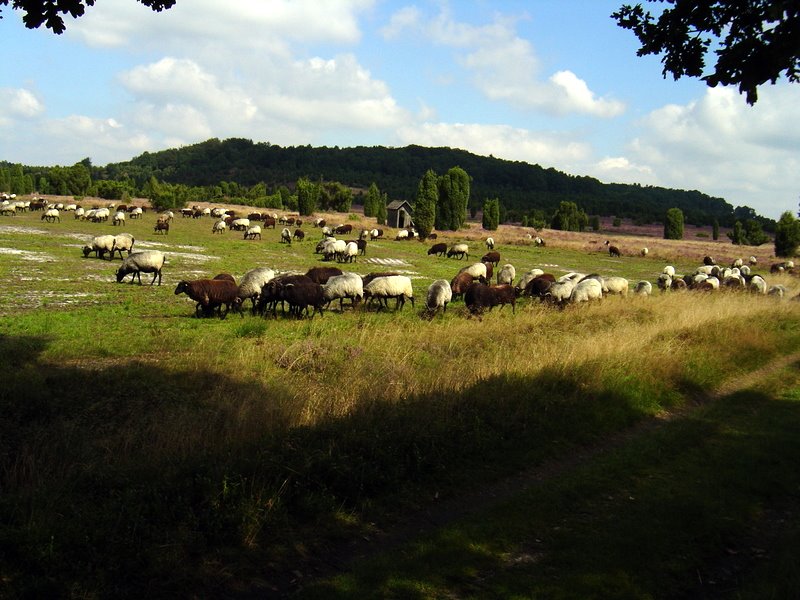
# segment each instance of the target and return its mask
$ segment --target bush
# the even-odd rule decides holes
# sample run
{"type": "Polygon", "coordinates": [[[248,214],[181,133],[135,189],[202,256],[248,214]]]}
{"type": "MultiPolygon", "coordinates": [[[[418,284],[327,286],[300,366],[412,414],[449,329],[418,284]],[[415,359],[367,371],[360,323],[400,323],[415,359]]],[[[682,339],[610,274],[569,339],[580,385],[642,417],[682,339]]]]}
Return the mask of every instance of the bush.
{"type": "Polygon", "coordinates": [[[676,240],[683,239],[684,227],[684,219],[683,212],[678,208],[671,208],[667,211],[664,223],[664,239],[674,239],[676,240]]]}
{"type": "Polygon", "coordinates": [[[785,257],[790,258],[795,256],[800,245],[800,220],[796,219],[791,212],[785,211],[781,216],[776,226],[775,235],[775,255],[778,257],[785,257]]]}

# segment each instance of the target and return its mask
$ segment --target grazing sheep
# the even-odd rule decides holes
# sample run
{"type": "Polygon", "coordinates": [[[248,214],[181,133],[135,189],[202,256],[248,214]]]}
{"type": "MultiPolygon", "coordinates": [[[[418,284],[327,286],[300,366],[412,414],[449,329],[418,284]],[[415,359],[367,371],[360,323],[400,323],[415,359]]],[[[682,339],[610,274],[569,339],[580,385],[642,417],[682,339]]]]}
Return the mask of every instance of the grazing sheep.
{"type": "Polygon", "coordinates": [[[676,273],[675,269],[673,266],[669,265],[664,267],[662,274],[664,274],[670,277],[670,278],[674,278],[676,273]]]}
{"type": "Polygon", "coordinates": [[[363,281],[360,275],[353,273],[346,273],[330,277],[322,287],[323,291],[323,297],[328,306],[332,300],[340,299],[340,311],[343,312],[343,301],[345,298],[350,299],[353,307],[363,299],[364,294],[363,285],[363,281]]]}
{"type": "Polygon", "coordinates": [[[244,301],[249,298],[252,303],[252,312],[255,313],[259,296],[264,285],[275,278],[275,270],[265,267],[257,267],[246,272],[242,278],[238,287],[237,296],[237,306],[241,306],[244,301]]]}
{"type": "Polygon", "coordinates": [[[379,308],[386,305],[386,301],[390,298],[396,298],[396,303],[395,310],[401,309],[404,305],[407,298],[410,300],[413,308],[414,304],[413,289],[411,280],[408,276],[395,275],[397,276],[379,277],[374,279],[364,286],[364,296],[367,309],[374,298],[379,300],[379,308]]]}
{"type": "Polygon", "coordinates": [[[324,225],[321,229],[323,239],[324,238],[330,238],[334,237],[333,231],[328,227],[324,225]]]}
{"type": "Polygon", "coordinates": [[[500,253],[496,251],[487,252],[481,259],[481,262],[487,263],[491,263],[495,266],[497,266],[501,259],[500,253]]]}
{"type": "Polygon", "coordinates": [[[250,220],[246,218],[238,218],[230,220],[229,228],[233,231],[246,231],[250,226],[250,220]]]}
{"type": "Polygon", "coordinates": [[[382,277],[390,277],[400,275],[400,273],[394,272],[374,272],[362,276],[363,284],[365,286],[373,280],[382,277]]]}
{"type": "MultiPolygon", "coordinates": [[[[9,216],[14,216],[18,213],[15,205],[10,203],[4,203],[2,207],[0,207],[0,215],[9,216]]],[[[44,216],[41,218],[44,219],[44,216]]]]}
{"type": "Polygon", "coordinates": [[[480,283],[473,283],[467,289],[465,295],[465,303],[467,307],[472,314],[480,314],[483,310],[487,308],[491,311],[494,306],[500,306],[502,311],[503,305],[512,304],[512,312],[515,312],[516,294],[514,288],[510,285],[506,284],[494,286],[487,286],[480,283]]]}
{"type": "Polygon", "coordinates": [[[285,302],[284,291],[284,286],[290,283],[308,284],[313,283],[309,278],[304,275],[296,274],[283,274],[274,278],[263,285],[257,301],[256,312],[266,317],[267,310],[271,310],[273,317],[277,317],[277,303],[280,302],[283,306],[285,302]]]}
{"type": "Polygon", "coordinates": [[[463,296],[463,295],[471,284],[475,281],[471,274],[467,272],[459,272],[450,283],[453,299],[463,296]]]}
{"type": "Polygon", "coordinates": [[[347,262],[351,263],[355,261],[359,251],[358,246],[356,242],[351,241],[346,243],[344,251],[340,256],[340,262],[347,262]]]}
{"type": "Polygon", "coordinates": [[[487,237],[486,241],[486,245],[488,250],[493,250],[495,245],[495,240],[491,237],[487,237]]]}
{"type": "Polygon", "coordinates": [[[505,284],[512,285],[516,276],[515,267],[511,264],[505,264],[497,274],[497,284],[500,285],[505,284]]]}
{"type": "Polygon", "coordinates": [[[313,222],[313,227],[317,227],[320,228],[325,227],[326,223],[325,219],[320,218],[316,218],[313,222]]]}
{"type": "Polygon", "coordinates": [[[323,260],[329,261],[332,260],[341,260],[342,255],[343,256],[347,246],[346,242],[343,240],[338,240],[334,238],[330,238],[325,244],[322,249],[323,260]]]}
{"type": "Polygon", "coordinates": [[[409,231],[406,229],[402,229],[398,231],[398,232],[395,239],[399,241],[400,240],[405,240],[409,239],[409,231]]]}
{"type": "Polygon", "coordinates": [[[301,229],[296,229],[293,234],[293,238],[298,241],[302,242],[304,240],[305,234],[303,230],[301,229]]]}
{"type": "Polygon", "coordinates": [[[794,267],[793,261],[784,261],[786,262],[776,263],[770,266],[770,273],[782,273],[786,271],[791,271],[794,267]]]}
{"type": "Polygon", "coordinates": [[[757,263],[758,262],[756,257],[751,255],[748,259],[748,262],[750,266],[755,266],[757,263]]]}
{"type": "Polygon", "coordinates": [[[459,244],[455,244],[449,249],[447,253],[447,257],[450,258],[454,256],[458,256],[458,259],[467,258],[469,257],[469,249],[467,244],[461,243],[459,244]]]}
{"type": "Polygon", "coordinates": [[[490,281],[493,276],[494,272],[494,267],[493,263],[489,263],[486,262],[482,263],[486,268],[486,282],[490,281]]]}
{"type": "Polygon", "coordinates": [[[768,295],[775,296],[780,298],[784,297],[787,291],[785,286],[779,284],[777,285],[773,285],[769,287],[768,291],[768,295]]]}
{"type": "Polygon", "coordinates": [[[125,233],[120,233],[122,234],[115,235],[111,251],[110,259],[113,259],[115,252],[119,252],[120,259],[123,259],[123,251],[127,252],[129,257],[132,252],[132,249],[135,242],[134,238],[131,234],[125,233]]]}
{"type": "Polygon", "coordinates": [[[290,309],[289,313],[300,319],[304,311],[307,312],[308,306],[312,306],[314,310],[311,314],[311,319],[318,312],[322,317],[325,300],[323,294],[323,286],[312,282],[293,283],[282,283],[280,293],[281,299],[285,300],[289,305],[290,309]]]}
{"type": "Polygon", "coordinates": [[[74,219],[78,220],[79,219],[83,219],[85,214],[85,209],[81,207],[78,207],[74,212],[74,219]]]}
{"type": "Polygon", "coordinates": [[[372,229],[370,232],[370,240],[374,240],[383,237],[384,232],[383,229],[379,229],[375,228],[377,229],[372,229]]]}
{"type": "Polygon", "coordinates": [[[520,279],[515,286],[517,290],[521,292],[521,291],[525,290],[529,282],[535,278],[545,273],[540,269],[536,268],[528,271],[522,275],[520,279]]]}
{"type": "Polygon", "coordinates": [[[604,278],[603,277],[602,286],[602,291],[606,294],[617,294],[623,296],[627,296],[629,285],[629,281],[623,277],[613,276],[604,278]]]}
{"type": "Polygon", "coordinates": [[[621,252],[617,246],[613,245],[611,245],[609,240],[605,240],[605,244],[608,248],[609,255],[612,257],[621,257],[621,252]]]}
{"type": "Polygon", "coordinates": [[[168,234],[170,227],[169,221],[164,221],[158,220],[154,227],[154,232],[157,234],[168,234]]]}
{"type": "Polygon", "coordinates": [[[252,225],[245,231],[243,239],[248,240],[256,240],[256,235],[260,241],[262,239],[261,232],[261,227],[258,225],[252,225]]]}
{"type": "Polygon", "coordinates": [[[82,251],[85,258],[89,256],[90,253],[94,252],[97,258],[101,258],[102,259],[106,252],[110,253],[109,260],[113,259],[114,248],[115,244],[115,236],[111,235],[95,236],[90,244],[85,246],[82,251]]]}
{"type": "Polygon", "coordinates": [[[762,295],[767,293],[768,289],[767,283],[762,277],[758,275],[754,275],[750,280],[749,284],[749,288],[751,292],[762,294],[762,295]]]}
{"type": "Polygon", "coordinates": [[[220,309],[220,318],[225,318],[230,309],[237,306],[238,287],[235,282],[226,277],[225,278],[205,279],[190,281],[183,280],[178,283],[173,294],[177,295],[184,293],[196,302],[195,311],[196,315],[210,316],[216,308],[220,309]],[[225,313],[221,309],[222,305],[225,305],[225,313]]]}
{"type": "Polygon", "coordinates": [[[152,286],[157,278],[159,287],[161,285],[162,277],[162,270],[166,257],[162,252],[155,250],[147,250],[133,253],[124,259],[116,274],[116,279],[119,284],[127,274],[132,274],[130,283],[133,283],[134,279],[138,279],[141,286],[141,273],[153,273],[153,278],[150,285],[152,286]]]}
{"type": "Polygon", "coordinates": [[[737,268],[743,266],[744,262],[742,258],[738,258],[734,260],[731,266],[737,268]]]}
{"type": "Polygon", "coordinates": [[[227,223],[222,218],[214,223],[212,229],[212,233],[218,233],[223,234],[227,229],[227,223]]]}
{"type": "Polygon", "coordinates": [[[542,247],[546,246],[546,243],[544,239],[539,236],[535,236],[537,237],[533,238],[534,245],[538,247],[542,247]]]}
{"type": "Polygon", "coordinates": [[[581,281],[576,285],[570,297],[570,302],[573,304],[577,304],[583,302],[588,302],[592,300],[598,300],[602,299],[602,284],[597,279],[589,278],[581,281]]]}
{"type": "Polygon", "coordinates": [[[270,216],[262,216],[262,224],[264,229],[271,228],[276,229],[277,220],[270,216]]]}
{"type": "Polygon", "coordinates": [[[283,228],[281,232],[281,237],[280,242],[282,243],[291,244],[292,238],[291,231],[287,228],[283,228]]]}
{"type": "Polygon", "coordinates": [[[126,216],[125,212],[117,210],[114,215],[112,221],[112,226],[119,226],[117,225],[124,226],[126,223],[126,216]]]}
{"type": "Polygon", "coordinates": [[[716,262],[713,257],[706,255],[703,259],[703,264],[707,266],[712,266],[716,264],[716,262]]]}
{"type": "Polygon", "coordinates": [[[576,282],[572,279],[563,279],[563,278],[551,284],[546,294],[545,299],[551,302],[562,306],[567,302],[568,302],[576,286],[576,282]]]}
{"type": "Polygon", "coordinates": [[[332,277],[339,276],[343,274],[342,270],[336,267],[312,267],[305,274],[311,281],[323,285],[332,277]]]}
{"type": "Polygon", "coordinates": [[[535,277],[527,281],[521,292],[519,287],[516,288],[517,293],[531,297],[537,297],[543,300],[547,296],[552,285],[555,281],[553,276],[545,277],[544,275],[550,275],[548,274],[544,274],[543,276],[535,277]]]}
{"type": "Polygon", "coordinates": [[[650,296],[652,293],[652,285],[649,281],[641,280],[635,285],[634,290],[634,294],[642,296],[650,296]]]}
{"type": "Polygon", "coordinates": [[[447,253],[448,247],[446,243],[437,243],[430,248],[427,253],[428,256],[432,255],[443,256],[447,253]]]}
{"type": "Polygon", "coordinates": [[[488,279],[487,269],[487,265],[484,263],[478,262],[462,268],[458,273],[469,273],[473,280],[478,279],[488,279]]]}
{"type": "Polygon", "coordinates": [[[426,296],[426,315],[432,317],[440,307],[445,314],[447,305],[452,299],[452,290],[450,284],[444,279],[436,279],[428,288],[426,296]]]}
{"type": "Polygon", "coordinates": [[[346,235],[351,233],[353,228],[352,224],[344,224],[336,227],[333,232],[336,235],[346,235]]]}
{"type": "Polygon", "coordinates": [[[46,210],[42,215],[40,220],[44,220],[50,223],[57,221],[60,223],[60,215],[59,210],[55,208],[51,208],[46,210]]]}
{"type": "Polygon", "coordinates": [[[649,251],[650,250],[646,247],[643,247],[640,252],[642,257],[646,257],[648,255],[649,251]]]}

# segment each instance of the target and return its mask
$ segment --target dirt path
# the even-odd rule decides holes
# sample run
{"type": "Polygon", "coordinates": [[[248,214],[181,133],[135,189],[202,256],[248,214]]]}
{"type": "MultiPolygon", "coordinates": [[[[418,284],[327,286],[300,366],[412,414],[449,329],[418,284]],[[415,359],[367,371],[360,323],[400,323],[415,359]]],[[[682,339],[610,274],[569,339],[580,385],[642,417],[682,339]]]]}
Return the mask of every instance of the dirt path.
{"type": "Polygon", "coordinates": [[[703,405],[748,388],[793,363],[800,363],[800,350],[790,354],[777,358],[760,368],[743,376],[733,377],[705,395],[693,398],[694,402],[686,408],[647,419],[633,427],[610,437],[605,442],[574,452],[569,456],[547,461],[517,475],[472,492],[444,500],[406,517],[367,538],[361,537],[328,547],[325,553],[277,581],[272,581],[274,597],[289,598],[309,582],[347,571],[352,564],[375,553],[391,550],[465,517],[482,512],[556,476],[618,448],[634,438],[651,432],[673,419],[686,415],[703,405]]]}

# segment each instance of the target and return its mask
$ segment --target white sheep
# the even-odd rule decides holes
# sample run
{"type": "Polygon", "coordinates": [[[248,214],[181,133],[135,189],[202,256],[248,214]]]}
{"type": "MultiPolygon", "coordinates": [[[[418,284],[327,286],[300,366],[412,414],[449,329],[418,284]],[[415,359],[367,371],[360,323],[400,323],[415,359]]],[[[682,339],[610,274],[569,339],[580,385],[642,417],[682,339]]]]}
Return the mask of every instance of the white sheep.
{"type": "Polygon", "coordinates": [[[749,265],[751,266],[755,266],[757,263],[758,262],[756,257],[751,255],[748,260],[749,265]]]}
{"type": "Polygon", "coordinates": [[[652,293],[652,285],[649,281],[641,280],[635,285],[634,290],[635,295],[650,296],[652,293]]]}
{"type": "Polygon", "coordinates": [[[516,289],[521,291],[525,290],[529,282],[540,275],[544,274],[543,270],[536,268],[530,270],[523,274],[518,282],[515,287],[516,289]]]}
{"type": "Polygon", "coordinates": [[[641,255],[642,257],[646,257],[648,255],[649,251],[650,250],[646,247],[643,247],[641,250],[641,255]]]}
{"type": "Polygon", "coordinates": [[[676,273],[675,268],[670,265],[666,265],[662,271],[662,274],[667,274],[670,278],[674,278],[676,273]]]}
{"type": "Polygon", "coordinates": [[[129,215],[132,220],[139,219],[140,219],[143,213],[143,209],[141,207],[135,206],[130,209],[130,211],[129,215]]]}
{"type": "Polygon", "coordinates": [[[261,227],[258,225],[252,225],[245,231],[243,239],[248,240],[254,240],[257,236],[260,241],[261,237],[261,227]]]}
{"type": "Polygon", "coordinates": [[[759,275],[756,275],[751,278],[749,285],[749,288],[751,292],[762,294],[766,294],[768,290],[768,287],[765,280],[759,275]]]}
{"type": "Polygon", "coordinates": [[[212,233],[224,233],[227,229],[227,224],[222,218],[214,223],[212,229],[212,233]]]}
{"type": "Polygon", "coordinates": [[[325,261],[329,260],[338,259],[344,254],[347,243],[343,240],[338,240],[334,238],[325,241],[321,252],[325,261]]]}
{"type": "Polygon", "coordinates": [[[245,273],[240,282],[237,295],[237,306],[240,306],[248,297],[252,303],[252,310],[254,311],[263,286],[273,279],[276,274],[274,270],[266,267],[260,267],[249,270],[245,273]]]}
{"type": "Polygon", "coordinates": [[[55,208],[52,208],[45,211],[40,219],[51,223],[57,221],[60,223],[60,215],[59,210],[55,208]]]}
{"type": "Polygon", "coordinates": [[[280,238],[281,243],[284,243],[291,244],[292,236],[291,232],[288,228],[284,227],[281,232],[281,240],[280,238]]]}
{"type": "Polygon", "coordinates": [[[126,222],[126,217],[125,213],[121,211],[117,211],[114,215],[111,223],[115,226],[119,225],[124,226],[126,222]]]}
{"type": "Polygon", "coordinates": [[[340,262],[349,262],[351,263],[355,261],[359,251],[358,246],[356,242],[350,241],[345,244],[344,251],[340,255],[340,262]]]}
{"type": "Polygon", "coordinates": [[[602,298],[602,284],[597,279],[591,278],[583,280],[576,284],[574,289],[570,297],[570,302],[574,304],[584,302],[588,302],[592,300],[598,300],[602,298]]]}
{"type": "Polygon", "coordinates": [[[778,285],[773,285],[769,287],[768,291],[768,295],[775,296],[781,298],[785,296],[787,290],[784,285],[776,284],[778,285]]]}
{"type": "Polygon", "coordinates": [[[83,207],[77,207],[74,212],[74,219],[83,219],[86,211],[83,207]]]}
{"type": "Polygon", "coordinates": [[[395,298],[397,302],[395,308],[396,310],[403,307],[407,298],[410,300],[413,308],[414,304],[413,289],[410,277],[399,275],[378,277],[369,282],[364,288],[364,296],[367,308],[373,298],[377,298],[381,306],[386,306],[386,301],[390,298],[395,298]]]}
{"type": "Polygon", "coordinates": [[[431,283],[427,291],[426,300],[426,313],[431,317],[440,307],[443,313],[446,312],[446,306],[452,299],[452,290],[449,282],[444,279],[438,279],[431,283]]]}
{"type": "Polygon", "coordinates": [[[364,294],[363,281],[360,275],[353,273],[344,273],[341,275],[336,275],[329,278],[326,283],[322,285],[323,293],[323,297],[327,304],[336,299],[340,299],[340,311],[343,311],[343,300],[346,298],[350,299],[353,306],[364,298],[364,294]]]}
{"type": "Polygon", "coordinates": [[[504,284],[513,285],[514,280],[516,275],[515,267],[511,264],[504,264],[496,276],[497,284],[499,285],[504,284]]]}
{"type": "Polygon", "coordinates": [[[741,267],[743,264],[743,260],[742,258],[738,258],[734,260],[732,264],[732,267],[741,267]]]}
{"type": "Polygon", "coordinates": [[[550,301],[562,305],[569,300],[576,286],[576,282],[570,278],[562,281],[560,280],[552,284],[548,290],[545,297],[550,301]]]}
{"type": "Polygon", "coordinates": [[[94,252],[97,258],[102,258],[106,252],[110,253],[109,261],[113,259],[114,246],[115,242],[115,236],[111,235],[94,236],[91,243],[84,246],[83,253],[84,257],[88,257],[90,253],[94,252]]]}
{"type": "Polygon", "coordinates": [[[165,255],[161,252],[156,250],[146,250],[133,253],[124,259],[116,274],[116,279],[118,283],[122,281],[126,275],[132,274],[130,283],[133,283],[134,279],[138,279],[141,286],[141,272],[149,273],[153,273],[153,278],[150,285],[152,286],[157,278],[160,286],[162,278],[162,269],[166,259],[165,255]]]}
{"type": "Polygon", "coordinates": [[[231,221],[229,228],[234,231],[246,231],[250,226],[250,220],[247,218],[238,218],[231,221]]]}
{"type": "Polygon", "coordinates": [[[666,273],[661,273],[657,280],[657,286],[662,292],[670,290],[672,286],[673,281],[673,277],[666,273]]]}
{"type": "Polygon", "coordinates": [[[610,294],[617,294],[623,296],[627,296],[629,286],[629,282],[626,278],[617,276],[603,278],[602,285],[603,293],[610,294]]]}
{"type": "Polygon", "coordinates": [[[467,273],[474,279],[487,278],[487,269],[484,263],[479,262],[460,269],[459,273],[467,273]]]}
{"type": "Polygon", "coordinates": [[[396,240],[404,240],[409,238],[409,231],[406,229],[402,229],[398,231],[396,238],[396,240]]]}
{"type": "Polygon", "coordinates": [[[459,260],[462,258],[468,258],[469,254],[469,249],[467,244],[463,243],[458,243],[460,244],[455,244],[448,250],[447,255],[448,258],[458,255],[459,260]]]}
{"type": "Polygon", "coordinates": [[[123,259],[122,251],[126,251],[130,256],[135,240],[131,234],[126,233],[122,233],[114,236],[114,240],[111,252],[111,260],[116,252],[119,252],[120,259],[123,259]]]}
{"type": "Polygon", "coordinates": [[[493,237],[487,237],[486,242],[487,249],[492,250],[494,249],[495,243],[493,237]]]}

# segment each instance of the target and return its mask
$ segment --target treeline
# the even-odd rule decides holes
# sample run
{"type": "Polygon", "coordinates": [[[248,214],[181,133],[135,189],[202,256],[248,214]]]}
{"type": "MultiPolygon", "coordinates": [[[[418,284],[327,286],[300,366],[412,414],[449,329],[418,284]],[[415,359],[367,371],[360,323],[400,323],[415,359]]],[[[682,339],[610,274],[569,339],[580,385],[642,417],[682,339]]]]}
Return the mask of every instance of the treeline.
{"type": "MultiPolygon", "coordinates": [[[[468,211],[475,215],[488,199],[498,199],[501,207],[500,222],[549,223],[563,201],[574,202],[587,214],[631,219],[641,223],[663,222],[667,209],[680,208],[688,224],[733,226],[737,220],[756,219],[769,231],[774,229],[774,221],[759,216],[749,207],[733,207],[723,199],[712,197],[698,191],[686,191],[634,184],[605,184],[591,177],[571,175],[538,165],[481,156],[459,149],[408,146],[403,148],[369,147],[340,148],[303,146],[287,147],[237,138],[221,141],[215,138],[194,145],[151,153],[147,152],[129,161],[95,168],[87,158],[72,167],[29,167],[0,163],[0,171],[22,170],[11,179],[25,178],[40,193],[84,194],[95,185],[101,197],[111,194],[141,194],[153,182],[175,187],[187,202],[226,199],[256,200],[273,205],[294,195],[297,182],[304,178],[320,183],[335,182],[356,191],[352,201],[358,204],[364,203],[367,190],[373,182],[392,200],[414,200],[421,177],[429,170],[444,174],[456,165],[469,174],[471,187],[468,211]]],[[[10,188],[14,182],[5,182],[0,174],[0,188],[10,188]]]]}

